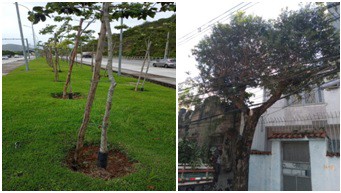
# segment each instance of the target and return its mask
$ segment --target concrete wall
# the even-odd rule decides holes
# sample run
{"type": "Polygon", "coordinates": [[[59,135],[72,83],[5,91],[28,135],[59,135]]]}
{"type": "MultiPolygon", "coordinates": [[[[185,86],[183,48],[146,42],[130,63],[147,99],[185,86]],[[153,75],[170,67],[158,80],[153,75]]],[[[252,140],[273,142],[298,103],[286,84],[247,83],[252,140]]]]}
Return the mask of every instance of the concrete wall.
{"type": "Polygon", "coordinates": [[[271,173],[271,155],[252,155],[250,156],[249,177],[249,191],[266,191],[271,190],[270,187],[270,183],[271,177],[270,179],[271,173]]]}
{"type": "Polygon", "coordinates": [[[277,140],[273,140],[275,141],[272,141],[272,146],[271,153],[272,151],[271,158],[271,175],[269,176],[270,178],[270,190],[274,191],[278,191],[282,190],[282,182],[281,167],[282,163],[281,148],[281,142],[277,140]]]}
{"type": "MultiPolygon", "coordinates": [[[[249,191],[265,191],[269,190],[274,191],[279,191],[283,189],[282,184],[282,161],[281,144],[282,140],[272,140],[272,155],[250,155],[249,182],[249,191]]],[[[312,191],[340,191],[340,157],[330,157],[326,156],[327,145],[327,141],[324,139],[309,139],[309,149],[310,157],[311,169],[312,191]]],[[[302,141],[301,139],[296,141],[302,141]]]]}
{"type": "Polygon", "coordinates": [[[267,146],[267,135],[265,127],[264,129],[264,124],[262,123],[263,119],[261,117],[259,121],[253,137],[252,147],[251,148],[252,150],[265,151],[269,151],[269,150],[267,146]]]}
{"type": "Polygon", "coordinates": [[[324,140],[310,140],[309,143],[311,167],[312,191],[340,191],[340,161],[339,157],[330,157],[326,156],[327,142],[324,140]]]}
{"type": "Polygon", "coordinates": [[[324,90],[324,97],[326,104],[327,102],[326,111],[329,112],[339,112],[340,110],[340,88],[336,89],[330,90],[324,90]]]}

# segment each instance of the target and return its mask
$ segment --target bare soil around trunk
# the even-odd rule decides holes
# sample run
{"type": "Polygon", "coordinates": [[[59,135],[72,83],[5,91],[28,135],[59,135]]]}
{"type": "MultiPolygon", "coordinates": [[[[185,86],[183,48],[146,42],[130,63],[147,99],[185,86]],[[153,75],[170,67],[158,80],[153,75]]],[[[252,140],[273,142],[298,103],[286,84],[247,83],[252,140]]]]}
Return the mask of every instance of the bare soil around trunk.
{"type": "Polygon", "coordinates": [[[97,166],[97,162],[99,147],[97,146],[87,146],[82,149],[81,156],[79,157],[79,161],[77,166],[74,165],[73,162],[74,149],[69,152],[67,156],[66,161],[67,167],[76,172],[80,172],[86,175],[96,178],[101,178],[107,180],[114,178],[122,177],[135,172],[134,163],[135,165],[136,161],[130,161],[128,157],[123,153],[118,150],[110,150],[108,154],[108,164],[106,169],[101,168],[97,166]]]}

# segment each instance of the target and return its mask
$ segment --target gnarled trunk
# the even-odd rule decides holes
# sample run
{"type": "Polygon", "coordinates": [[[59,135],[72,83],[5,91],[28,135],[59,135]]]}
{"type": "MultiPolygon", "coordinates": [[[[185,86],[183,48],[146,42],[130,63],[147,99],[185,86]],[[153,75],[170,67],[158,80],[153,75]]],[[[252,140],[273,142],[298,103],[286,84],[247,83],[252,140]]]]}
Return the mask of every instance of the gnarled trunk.
{"type": "Polygon", "coordinates": [[[251,109],[248,113],[242,112],[241,115],[240,129],[238,139],[236,143],[235,158],[236,158],[234,166],[234,176],[233,185],[232,189],[236,191],[248,191],[248,186],[249,162],[252,143],[253,138],[259,117],[258,113],[256,114],[252,114],[251,109]]]}
{"type": "Polygon", "coordinates": [[[75,153],[74,156],[74,163],[77,163],[80,152],[83,147],[84,143],[85,132],[90,118],[90,114],[95,95],[98,83],[100,79],[100,69],[101,65],[104,46],[106,31],[105,25],[102,21],[99,39],[98,41],[96,57],[95,65],[90,88],[88,96],[82,123],[79,129],[78,136],[75,153]]]}

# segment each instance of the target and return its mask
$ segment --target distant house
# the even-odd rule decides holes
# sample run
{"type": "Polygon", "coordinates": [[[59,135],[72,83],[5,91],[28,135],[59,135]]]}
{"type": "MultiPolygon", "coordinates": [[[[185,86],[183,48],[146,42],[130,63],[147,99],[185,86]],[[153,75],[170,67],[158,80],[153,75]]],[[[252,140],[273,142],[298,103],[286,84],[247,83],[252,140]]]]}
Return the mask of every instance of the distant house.
{"type": "Polygon", "coordinates": [[[278,101],[263,115],[258,124],[252,146],[252,154],[250,158],[249,177],[249,190],[313,190],[324,191],[329,190],[340,191],[340,83],[340,79],[327,82],[319,88],[314,89],[310,92],[301,93],[299,97],[292,96],[292,97],[278,101]]]}

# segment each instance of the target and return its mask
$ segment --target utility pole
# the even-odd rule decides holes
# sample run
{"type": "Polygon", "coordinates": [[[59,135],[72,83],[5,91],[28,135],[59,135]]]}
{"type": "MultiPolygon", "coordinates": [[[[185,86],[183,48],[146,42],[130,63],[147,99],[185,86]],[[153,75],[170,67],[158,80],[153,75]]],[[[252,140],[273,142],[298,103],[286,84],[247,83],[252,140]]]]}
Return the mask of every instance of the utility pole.
{"type": "Polygon", "coordinates": [[[30,50],[29,47],[28,40],[29,39],[25,38],[27,47],[26,53],[28,54],[28,58],[30,59],[30,52],[29,54],[30,50]]]}
{"type": "MultiPolygon", "coordinates": [[[[39,55],[39,54],[37,50],[36,40],[33,24],[33,22],[31,22],[31,26],[32,30],[33,40],[35,53],[36,59],[39,55]]],[[[24,6],[25,5],[17,4],[25,8],[29,11],[31,11],[28,7],[24,6]]]]}
{"type": "Polygon", "coordinates": [[[123,27],[122,29],[123,23],[123,17],[121,17],[121,22],[120,37],[119,51],[119,55],[118,68],[118,75],[121,75],[121,69],[122,53],[122,46],[123,42],[122,44],[123,36],[123,27]]]}
{"type": "Polygon", "coordinates": [[[167,59],[168,48],[169,40],[169,31],[167,34],[167,40],[165,49],[164,58],[165,59],[167,59]]]}
{"type": "Polygon", "coordinates": [[[23,48],[23,50],[25,61],[26,71],[30,70],[29,69],[27,55],[25,47],[24,38],[22,28],[20,17],[19,11],[18,4],[19,3],[15,2],[17,14],[19,27],[20,31],[22,44],[23,48]]]}

